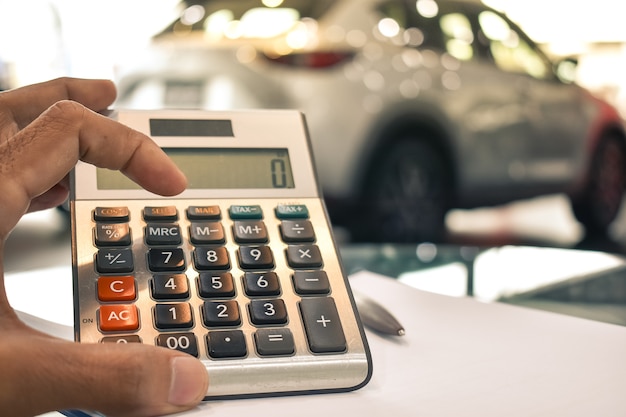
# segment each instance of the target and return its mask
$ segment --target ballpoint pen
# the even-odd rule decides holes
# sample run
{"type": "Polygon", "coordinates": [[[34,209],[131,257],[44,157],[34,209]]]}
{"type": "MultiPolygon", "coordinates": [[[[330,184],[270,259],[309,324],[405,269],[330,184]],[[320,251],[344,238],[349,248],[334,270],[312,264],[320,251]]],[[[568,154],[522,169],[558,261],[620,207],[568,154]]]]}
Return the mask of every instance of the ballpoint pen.
{"type": "Polygon", "coordinates": [[[359,314],[364,325],[369,328],[378,332],[385,334],[397,336],[401,336],[405,335],[405,329],[395,317],[385,308],[380,304],[369,297],[353,289],[353,295],[359,314]]]}

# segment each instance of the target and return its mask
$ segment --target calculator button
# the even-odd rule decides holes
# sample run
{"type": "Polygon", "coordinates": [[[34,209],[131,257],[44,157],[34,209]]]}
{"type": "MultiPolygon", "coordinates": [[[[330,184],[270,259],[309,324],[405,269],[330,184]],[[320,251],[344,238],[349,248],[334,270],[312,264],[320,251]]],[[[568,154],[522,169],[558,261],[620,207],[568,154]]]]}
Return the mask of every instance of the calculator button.
{"type": "Polygon", "coordinates": [[[263,219],[263,213],[260,205],[233,205],[229,207],[229,214],[231,219],[263,219]]]}
{"type": "Polygon", "coordinates": [[[97,223],[95,227],[95,238],[96,246],[128,246],[131,242],[129,225],[126,223],[97,223]]]}
{"type": "Polygon", "coordinates": [[[117,305],[101,305],[99,311],[99,321],[100,329],[105,332],[120,331],[130,331],[139,329],[138,311],[136,305],[117,305]]]}
{"type": "Polygon", "coordinates": [[[133,257],[131,249],[127,248],[119,249],[110,248],[112,249],[99,249],[96,258],[96,268],[98,272],[107,273],[123,273],[132,272],[134,268],[133,257]]]}
{"type": "Polygon", "coordinates": [[[177,210],[175,206],[164,206],[162,207],[145,207],[143,211],[143,216],[145,221],[154,220],[171,221],[178,220],[178,214],[177,210]]]}
{"type": "Polygon", "coordinates": [[[243,357],[247,355],[247,349],[244,335],[241,330],[224,330],[209,332],[206,337],[208,355],[213,358],[228,358],[243,357]]]}
{"type": "Polygon", "coordinates": [[[262,356],[292,355],[295,351],[295,345],[293,336],[290,330],[286,328],[279,329],[260,329],[255,332],[254,336],[257,352],[262,356]]]}
{"type": "Polygon", "coordinates": [[[248,306],[250,316],[250,320],[253,324],[258,325],[283,324],[287,324],[287,312],[284,301],[280,299],[274,299],[270,300],[252,300],[248,306]]]}
{"type": "Polygon", "coordinates": [[[188,328],[193,327],[193,318],[190,303],[178,303],[176,304],[156,304],[154,310],[155,327],[159,329],[188,328]]]}
{"type": "Polygon", "coordinates": [[[214,205],[212,206],[192,206],[188,207],[187,211],[187,215],[188,219],[193,220],[217,220],[221,219],[221,211],[219,206],[214,205]]]}
{"type": "Polygon", "coordinates": [[[237,302],[233,300],[228,300],[224,301],[205,301],[202,307],[204,324],[208,327],[225,326],[237,326],[241,324],[241,321],[239,307],[237,302]]]}
{"type": "Polygon", "coordinates": [[[346,342],[339,316],[333,299],[329,297],[319,298],[305,298],[300,301],[300,309],[307,337],[308,345],[313,353],[344,352],[346,348],[346,342]]]}
{"type": "Polygon", "coordinates": [[[277,218],[282,219],[305,219],[309,217],[309,213],[306,205],[298,204],[279,204],[275,209],[275,214],[277,218]]]}
{"type": "Polygon", "coordinates": [[[189,297],[190,294],[187,276],[184,274],[154,274],[151,283],[151,293],[153,298],[161,300],[162,299],[181,299],[189,297]]]}
{"type": "Polygon", "coordinates": [[[156,345],[173,350],[177,350],[188,354],[195,357],[198,357],[198,349],[196,336],[192,333],[169,333],[167,334],[162,334],[157,336],[156,341],[156,345]]]}
{"type": "Polygon", "coordinates": [[[146,244],[151,245],[177,245],[181,243],[181,238],[180,227],[175,223],[148,223],[145,229],[145,236],[146,244]]]}
{"type": "Polygon", "coordinates": [[[189,229],[191,242],[196,245],[201,244],[208,244],[223,243],[225,240],[224,228],[220,222],[192,222],[189,229]]]}
{"type": "Polygon", "coordinates": [[[270,269],[274,267],[274,261],[272,252],[269,246],[241,246],[238,251],[239,264],[242,269],[270,269]]]}
{"type": "Polygon", "coordinates": [[[299,220],[295,221],[289,220],[283,220],[281,224],[280,228],[283,241],[288,242],[313,242],[315,239],[315,233],[311,222],[307,220],[299,220]]]}
{"type": "Polygon", "coordinates": [[[104,337],[99,341],[102,343],[115,343],[119,344],[138,343],[142,343],[141,339],[139,336],[135,335],[130,335],[126,336],[110,336],[104,337]]]}
{"type": "Polygon", "coordinates": [[[314,245],[289,245],[286,251],[288,264],[293,268],[307,268],[322,267],[322,260],[320,251],[318,246],[314,245]]]}
{"type": "Polygon", "coordinates": [[[103,276],[98,278],[97,283],[98,300],[106,302],[123,301],[133,301],[136,297],[136,291],[135,280],[133,276],[103,276]]]}
{"type": "Polygon", "coordinates": [[[200,297],[207,298],[232,297],[235,295],[234,281],[231,273],[228,272],[216,273],[201,272],[198,277],[198,285],[200,297]]]}
{"type": "Polygon", "coordinates": [[[226,270],[230,268],[229,256],[225,247],[199,247],[194,249],[193,256],[195,268],[199,270],[226,270]]]}
{"type": "Polygon", "coordinates": [[[150,269],[157,272],[168,271],[181,271],[185,269],[185,262],[183,250],[180,248],[151,248],[148,252],[148,264],[150,269]]]}
{"type": "Polygon", "coordinates": [[[233,230],[234,240],[239,243],[262,243],[268,241],[268,237],[267,230],[263,221],[235,221],[233,225],[233,230]]]}
{"type": "Polygon", "coordinates": [[[292,277],[295,291],[301,295],[319,295],[328,294],[330,291],[330,286],[328,277],[325,271],[316,270],[314,271],[295,271],[292,277]]]}
{"type": "Polygon", "coordinates": [[[94,210],[94,221],[112,221],[125,222],[129,221],[130,213],[128,207],[96,207],[94,210]]]}
{"type": "Polygon", "coordinates": [[[243,282],[245,293],[250,296],[271,296],[280,294],[280,285],[278,277],[275,272],[246,272],[243,278],[243,282]]]}

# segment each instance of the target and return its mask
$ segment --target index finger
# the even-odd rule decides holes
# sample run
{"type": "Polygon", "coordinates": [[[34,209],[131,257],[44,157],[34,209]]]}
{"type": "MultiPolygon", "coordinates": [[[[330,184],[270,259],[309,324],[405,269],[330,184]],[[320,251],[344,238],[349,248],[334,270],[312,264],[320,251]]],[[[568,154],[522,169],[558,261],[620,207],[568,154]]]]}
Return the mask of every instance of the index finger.
{"type": "Polygon", "coordinates": [[[176,195],[186,188],[186,179],[184,175],[165,153],[147,136],[104,116],[96,113],[73,101],[61,101],[51,107],[29,125],[18,133],[14,139],[0,146],[0,195],[5,195],[6,207],[0,207],[0,212],[5,210],[22,215],[33,198],[47,191],[67,175],[75,165],[79,159],[97,166],[121,171],[130,178],[149,191],[166,196],[176,195]]]}
{"type": "Polygon", "coordinates": [[[71,100],[79,102],[89,109],[97,111],[104,110],[115,100],[116,92],[114,84],[108,80],[96,80],[69,78],[65,77],[4,92],[0,96],[0,111],[11,113],[20,130],[34,120],[43,112],[55,103],[62,100],[71,100]],[[12,111],[19,108],[19,112],[12,111]]]}

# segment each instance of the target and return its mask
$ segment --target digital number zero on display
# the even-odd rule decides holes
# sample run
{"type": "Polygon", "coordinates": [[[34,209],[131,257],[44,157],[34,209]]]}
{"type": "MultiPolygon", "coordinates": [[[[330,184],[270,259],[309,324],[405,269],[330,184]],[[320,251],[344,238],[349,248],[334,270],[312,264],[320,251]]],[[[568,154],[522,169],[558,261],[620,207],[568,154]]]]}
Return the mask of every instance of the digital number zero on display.
{"type": "MultiPolygon", "coordinates": [[[[294,188],[293,174],[287,149],[231,148],[165,148],[163,149],[185,174],[188,180],[188,189],[271,189],[294,188]]],[[[98,167],[96,175],[97,179],[97,188],[101,190],[117,190],[142,189],[136,184],[119,172],[98,167]]]]}

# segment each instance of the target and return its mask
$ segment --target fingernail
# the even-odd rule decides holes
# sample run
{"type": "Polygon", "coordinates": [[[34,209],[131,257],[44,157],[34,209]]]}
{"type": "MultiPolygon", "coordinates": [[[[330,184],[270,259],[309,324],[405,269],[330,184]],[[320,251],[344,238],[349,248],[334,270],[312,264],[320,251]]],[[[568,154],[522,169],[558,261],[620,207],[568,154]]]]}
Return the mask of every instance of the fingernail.
{"type": "Polygon", "coordinates": [[[206,379],[208,378],[206,369],[203,364],[193,357],[174,357],[171,362],[172,376],[168,398],[168,402],[173,405],[180,406],[186,406],[194,404],[198,402],[205,396],[207,387],[206,379]]]}

